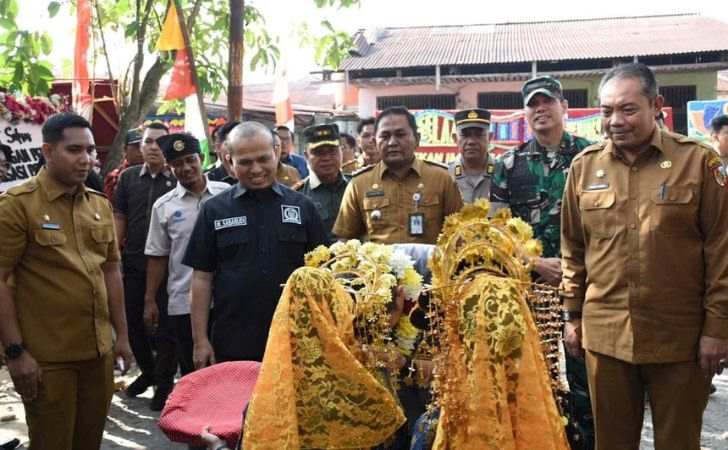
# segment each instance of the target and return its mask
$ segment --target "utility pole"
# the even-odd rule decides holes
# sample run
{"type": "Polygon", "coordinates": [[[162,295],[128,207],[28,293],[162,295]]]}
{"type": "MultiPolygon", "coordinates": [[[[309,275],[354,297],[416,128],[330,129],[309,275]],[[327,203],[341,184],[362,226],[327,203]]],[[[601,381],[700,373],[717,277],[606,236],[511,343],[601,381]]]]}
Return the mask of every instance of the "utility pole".
{"type": "Polygon", "coordinates": [[[229,0],[230,10],[229,56],[228,69],[228,76],[229,82],[227,95],[228,107],[228,119],[231,121],[241,121],[243,108],[243,65],[244,43],[244,0],[229,0]]]}

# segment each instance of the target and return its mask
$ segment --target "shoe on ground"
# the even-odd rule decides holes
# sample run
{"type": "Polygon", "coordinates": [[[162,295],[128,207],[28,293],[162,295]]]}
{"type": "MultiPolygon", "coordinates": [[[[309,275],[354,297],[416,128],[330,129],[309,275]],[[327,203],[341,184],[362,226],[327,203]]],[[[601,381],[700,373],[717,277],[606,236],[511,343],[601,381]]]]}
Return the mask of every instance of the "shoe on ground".
{"type": "Polygon", "coordinates": [[[157,387],[157,388],[149,406],[151,411],[162,411],[165,405],[167,399],[173,388],[164,386],[165,387],[157,387]]]}
{"type": "Polygon", "coordinates": [[[154,384],[150,377],[148,377],[143,374],[138,377],[126,388],[125,392],[127,397],[132,398],[136,397],[144,392],[154,384]]]}

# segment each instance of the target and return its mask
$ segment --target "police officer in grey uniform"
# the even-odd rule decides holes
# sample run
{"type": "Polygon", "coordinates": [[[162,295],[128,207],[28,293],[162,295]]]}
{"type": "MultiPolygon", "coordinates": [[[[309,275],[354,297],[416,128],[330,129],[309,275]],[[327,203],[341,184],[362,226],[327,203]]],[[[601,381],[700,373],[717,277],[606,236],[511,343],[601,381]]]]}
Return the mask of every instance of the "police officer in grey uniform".
{"type": "Polygon", "coordinates": [[[456,128],[453,138],[457,144],[459,152],[458,158],[448,165],[448,171],[455,181],[462,196],[464,203],[471,203],[480,198],[488,199],[490,195],[490,178],[495,166],[490,160],[488,151],[490,134],[490,121],[491,113],[484,109],[475,108],[456,112],[454,117],[456,128]]]}

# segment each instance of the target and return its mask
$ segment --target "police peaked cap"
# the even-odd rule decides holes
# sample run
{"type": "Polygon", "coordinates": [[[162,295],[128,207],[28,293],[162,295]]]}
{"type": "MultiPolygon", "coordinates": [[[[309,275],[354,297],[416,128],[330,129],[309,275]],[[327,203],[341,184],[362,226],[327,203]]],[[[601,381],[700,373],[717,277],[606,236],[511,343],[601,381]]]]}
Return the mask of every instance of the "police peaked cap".
{"type": "Polygon", "coordinates": [[[316,125],[305,128],[303,133],[306,144],[309,151],[325,145],[338,146],[340,145],[340,138],[339,129],[336,124],[326,124],[322,125],[316,125]]]}

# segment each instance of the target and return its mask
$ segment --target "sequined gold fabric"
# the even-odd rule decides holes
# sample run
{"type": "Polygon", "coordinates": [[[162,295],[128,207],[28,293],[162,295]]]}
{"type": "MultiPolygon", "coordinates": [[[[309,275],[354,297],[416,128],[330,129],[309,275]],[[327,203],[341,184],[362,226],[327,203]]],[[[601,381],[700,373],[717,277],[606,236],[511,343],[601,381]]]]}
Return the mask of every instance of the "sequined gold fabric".
{"type": "Polygon", "coordinates": [[[441,414],[433,448],[437,450],[568,450],[562,419],[554,400],[549,373],[543,354],[539,335],[528,304],[530,260],[540,253],[540,244],[534,240],[527,224],[503,212],[491,220],[487,220],[488,202],[479,201],[448,218],[431,263],[433,274],[433,296],[440,318],[435,331],[441,343],[436,358],[436,373],[434,389],[441,414]]]}
{"type": "Polygon", "coordinates": [[[295,271],[288,280],[273,319],[259,378],[249,406],[244,429],[243,449],[247,450],[344,449],[370,448],[387,440],[405,420],[395,398],[372,374],[362,363],[353,329],[354,305],[351,297],[335,279],[330,271],[318,268],[304,267],[295,271]]]}

